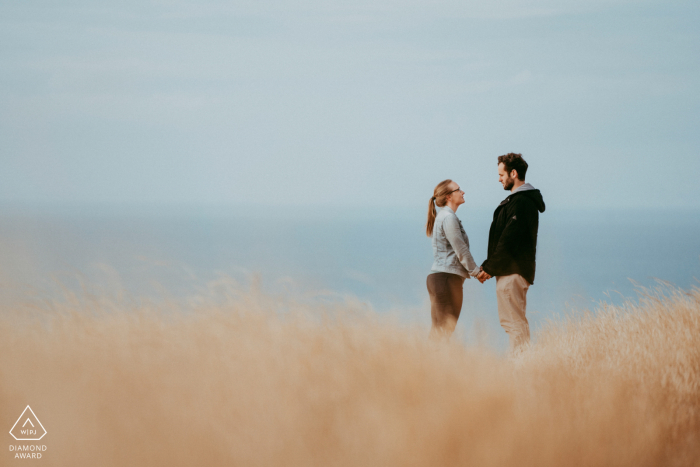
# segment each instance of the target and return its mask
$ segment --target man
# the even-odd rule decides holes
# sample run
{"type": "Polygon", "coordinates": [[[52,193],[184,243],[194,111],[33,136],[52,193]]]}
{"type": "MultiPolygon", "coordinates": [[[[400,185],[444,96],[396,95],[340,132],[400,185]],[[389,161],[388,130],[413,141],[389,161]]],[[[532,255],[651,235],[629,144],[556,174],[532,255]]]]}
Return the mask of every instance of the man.
{"type": "Polygon", "coordinates": [[[545,211],[545,204],[539,191],[524,181],[528,165],[521,154],[510,153],[498,157],[499,182],[511,193],[495,210],[489,234],[487,259],[481,266],[482,271],[477,277],[482,283],[495,275],[497,283],[497,299],[500,324],[509,335],[511,353],[517,350],[530,341],[529,325],[526,316],[526,294],[530,285],[534,283],[536,261],[535,263],[539,213],[545,211]]]}

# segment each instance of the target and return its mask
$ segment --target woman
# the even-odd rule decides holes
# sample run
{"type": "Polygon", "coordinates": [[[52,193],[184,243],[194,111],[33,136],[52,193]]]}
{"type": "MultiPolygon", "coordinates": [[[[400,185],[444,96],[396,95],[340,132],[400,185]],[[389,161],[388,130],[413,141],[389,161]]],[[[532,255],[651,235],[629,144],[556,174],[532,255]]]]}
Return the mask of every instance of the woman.
{"type": "Polygon", "coordinates": [[[430,201],[426,229],[427,236],[432,238],[434,262],[427,278],[427,286],[431,302],[432,327],[430,334],[431,338],[448,338],[453,332],[460,314],[463,298],[463,284],[465,279],[478,276],[480,270],[470,253],[468,237],[455,213],[460,205],[464,203],[464,193],[456,183],[448,179],[438,184],[430,201]],[[436,205],[442,209],[436,214],[436,205]]]}

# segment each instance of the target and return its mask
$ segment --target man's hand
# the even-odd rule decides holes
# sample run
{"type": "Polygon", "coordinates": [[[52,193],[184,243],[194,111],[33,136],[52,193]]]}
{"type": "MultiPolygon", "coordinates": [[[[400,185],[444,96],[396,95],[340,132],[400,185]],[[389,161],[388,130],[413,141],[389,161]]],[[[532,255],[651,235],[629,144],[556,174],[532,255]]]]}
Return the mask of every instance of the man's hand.
{"type": "Polygon", "coordinates": [[[486,272],[482,269],[481,268],[481,272],[477,275],[477,279],[483,284],[484,282],[492,277],[486,272]]]}

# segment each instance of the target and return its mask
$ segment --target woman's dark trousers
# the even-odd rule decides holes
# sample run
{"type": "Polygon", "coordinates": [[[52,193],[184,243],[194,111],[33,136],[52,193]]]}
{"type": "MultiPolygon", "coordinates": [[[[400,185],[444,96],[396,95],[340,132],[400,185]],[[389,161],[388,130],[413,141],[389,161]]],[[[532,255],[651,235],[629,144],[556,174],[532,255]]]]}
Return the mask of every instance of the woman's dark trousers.
{"type": "Polygon", "coordinates": [[[454,330],[461,311],[463,299],[463,285],[465,278],[459,275],[441,272],[429,274],[427,278],[427,286],[430,297],[431,305],[432,329],[431,327],[430,338],[448,338],[454,330]]]}

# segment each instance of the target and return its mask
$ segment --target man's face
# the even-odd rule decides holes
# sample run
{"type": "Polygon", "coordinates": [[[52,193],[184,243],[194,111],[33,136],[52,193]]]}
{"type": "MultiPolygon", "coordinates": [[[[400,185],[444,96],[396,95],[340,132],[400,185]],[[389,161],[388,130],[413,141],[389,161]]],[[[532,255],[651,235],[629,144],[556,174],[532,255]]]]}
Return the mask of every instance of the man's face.
{"type": "Polygon", "coordinates": [[[517,176],[514,170],[509,175],[506,171],[504,163],[498,163],[499,182],[503,185],[503,189],[508,191],[512,189],[514,185],[517,176]]]}

